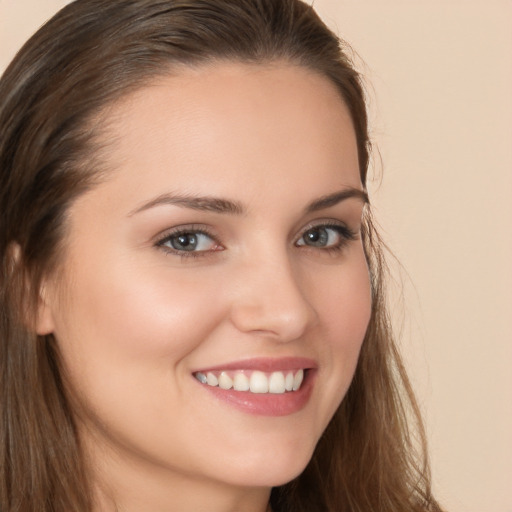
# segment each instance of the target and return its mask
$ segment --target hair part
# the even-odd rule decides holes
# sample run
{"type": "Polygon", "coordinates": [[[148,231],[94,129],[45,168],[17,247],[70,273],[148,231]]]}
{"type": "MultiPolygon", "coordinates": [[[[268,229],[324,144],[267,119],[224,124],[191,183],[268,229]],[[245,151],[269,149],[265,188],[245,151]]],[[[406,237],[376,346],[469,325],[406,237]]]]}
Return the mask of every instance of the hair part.
{"type": "MultiPolygon", "coordinates": [[[[2,258],[0,280],[0,509],[5,512],[91,512],[93,505],[89,474],[79,438],[54,336],[38,336],[29,326],[37,308],[42,280],[57,268],[66,240],[66,213],[74,200],[101,180],[106,170],[101,156],[107,146],[103,110],[120,98],[148,84],[157,77],[178,71],[183,66],[196,66],[223,61],[263,64],[284,61],[313,70],[332,81],[349,109],[356,134],[362,184],[366,183],[370,146],[362,81],[348,56],[347,46],[324,25],[311,6],[297,0],[79,0],[65,7],[28,41],[0,79],[0,252],[2,258]]],[[[364,242],[372,279],[373,313],[351,387],[319,443],[308,467],[297,479],[272,491],[271,502],[275,512],[327,511],[435,512],[439,509],[431,493],[425,453],[425,439],[419,412],[395,345],[385,307],[383,247],[368,212],[364,227],[364,242]],[[409,415],[415,420],[420,452],[408,427],[409,415]]]]}

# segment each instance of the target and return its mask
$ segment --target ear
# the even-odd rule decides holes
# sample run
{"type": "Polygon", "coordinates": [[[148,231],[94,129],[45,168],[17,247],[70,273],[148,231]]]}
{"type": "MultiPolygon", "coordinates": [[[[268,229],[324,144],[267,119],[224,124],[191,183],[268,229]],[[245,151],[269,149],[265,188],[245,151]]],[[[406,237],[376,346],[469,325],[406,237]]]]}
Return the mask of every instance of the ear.
{"type": "Polygon", "coordinates": [[[43,277],[39,289],[36,312],[35,323],[34,327],[36,332],[39,336],[44,336],[53,333],[55,330],[55,290],[56,284],[54,278],[50,277],[43,277]]]}
{"type": "Polygon", "coordinates": [[[51,294],[49,293],[50,285],[46,282],[42,282],[40,288],[37,307],[35,329],[37,334],[41,336],[51,334],[55,329],[55,325],[52,305],[51,294]]]}
{"type": "MultiPolygon", "coordinates": [[[[49,282],[44,278],[39,289],[35,317],[33,312],[28,312],[22,313],[25,323],[31,330],[35,330],[38,335],[46,335],[52,333],[55,327],[49,291],[51,287],[49,282]]],[[[30,290],[31,286],[27,277],[23,275],[22,268],[23,262],[21,246],[17,243],[13,241],[8,248],[8,253],[10,265],[10,271],[11,275],[19,272],[21,280],[19,286],[25,289],[22,294],[25,298],[24,300],[30,296],[30,290]]]]}

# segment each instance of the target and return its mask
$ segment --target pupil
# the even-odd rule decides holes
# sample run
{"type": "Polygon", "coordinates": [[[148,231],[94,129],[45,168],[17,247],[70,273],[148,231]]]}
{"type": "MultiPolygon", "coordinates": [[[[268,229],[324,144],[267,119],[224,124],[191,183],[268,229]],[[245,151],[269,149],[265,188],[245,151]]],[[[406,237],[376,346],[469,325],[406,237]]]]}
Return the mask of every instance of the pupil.
{"type": "Polygon", "coordinates": [[[318,246],[323,246],[327,243],[328,237],[327,233],[325,229],[320,229],[314,228],[316,229],[311,230],[306,233],[306,241],[309,245],[318,246]]]}
{"type": "Polygon", "coordinates": [[[197,237],[193,234],[181,234],[171,241],[174,249],[181,250],[190,251],[194,250],[197,244],[197,237]]]}
{"type": "Polygon", "coordinates": [[[320,236],[318,232],[316,231],[314,232],[310,232],[308,235],[308,237],[309,241],[313,242],[317,242],[319,240],[320,236]]]}

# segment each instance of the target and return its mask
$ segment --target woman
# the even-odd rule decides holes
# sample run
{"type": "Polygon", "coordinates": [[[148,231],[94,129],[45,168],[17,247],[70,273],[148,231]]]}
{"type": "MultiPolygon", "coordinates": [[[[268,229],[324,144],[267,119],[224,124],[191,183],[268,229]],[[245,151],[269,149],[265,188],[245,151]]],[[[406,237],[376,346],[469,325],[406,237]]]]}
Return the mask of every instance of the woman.
{"type": "Polygon", "coordinates": [[[439,511],[431,494],[419,414],[389,328],[383,296],[383,264],[380,242],[371,221],[366,179],[370,146],[361,80],[339,42],[309,6],[297,0],[79,0],[64,8],[27,43],[3,76],[0,86],[1,249],[2,253],[1,456],[1,511],[308,511],[439,511]],[[415,418],[421,449],[418,457],[407,422],[415,418]]]}

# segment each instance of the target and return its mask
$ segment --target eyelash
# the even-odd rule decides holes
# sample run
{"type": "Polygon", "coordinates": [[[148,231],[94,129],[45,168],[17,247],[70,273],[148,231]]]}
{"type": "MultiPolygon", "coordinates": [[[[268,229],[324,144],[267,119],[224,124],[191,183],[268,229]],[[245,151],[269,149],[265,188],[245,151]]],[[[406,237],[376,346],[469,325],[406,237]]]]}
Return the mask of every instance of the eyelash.
{"type": "MultiPolygon", "coordinates": [[[[327,247],[319,247],[303,245],[299,245],[299,247],[306,247],[304,248],[315,250],[315,249],[323,251],[329,254],[336,254],[343,250],[349,242],[357,239],[357,232],[351,229],[347,226],[343,224],[331,221],[326,221],[310,225],[305,227],[299,240],[303,239],[306,234],[314,230],[323,229],[329,229],[335,231],[340,237],[338,243],[327,247]]],[[[294,243],[297,245],[298,241],[294,243]]]]}
{"type": "Polygon", "coordinates": [[[163,237],[156,241],[155,245],[163,250],[167,254],[179,256],[183,259],[205,257],[210,256],[212,253],[222,251],[223,249],[222,245],[213,233],[203,226],[190,225],[190,226],[181,227],[173,229],[165,233],[163,237]],[[183,235],[204,235],[211,239],[220,249],[216,249],[203,251],[190,251],[178,250],[164,245],[167,243],[171,243],[172,240],[183,235]]]}
{"type": "MultiPolygon", "coordinates": [[[[165,253],[178,256],[183,259],[194,258],[202,258],[210,256],[216,252],[224,251],[224,248],[216,236],[203,226],[190,225],[173,229],[167,232],[155,242],[155,246],[162,249],[165,253]],[[211,239],[216,248],[211,250],[193,251],[178,250],[165,245],[178,237],[185,235],[204,235],[211,239]]],[[[322,222],[309,225],[304,228],[300,237],[293,245],[310,250],[319,250],[331,254],[337,253],[344,249],[349,242],[357,239],[357,233],[343,224],[334,222],[322,222]],[[327,247],[317,247],[299,243],[308,232],[321,229],[329,229],[335,231],[340,237],[338,243],[327,247]]]]}

